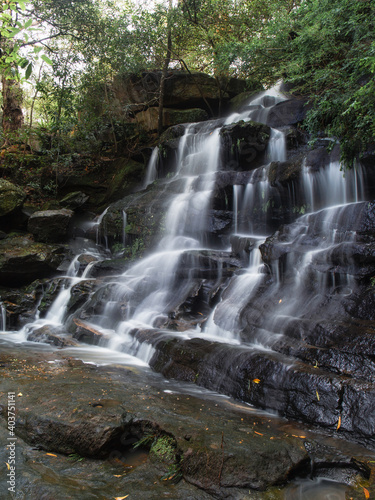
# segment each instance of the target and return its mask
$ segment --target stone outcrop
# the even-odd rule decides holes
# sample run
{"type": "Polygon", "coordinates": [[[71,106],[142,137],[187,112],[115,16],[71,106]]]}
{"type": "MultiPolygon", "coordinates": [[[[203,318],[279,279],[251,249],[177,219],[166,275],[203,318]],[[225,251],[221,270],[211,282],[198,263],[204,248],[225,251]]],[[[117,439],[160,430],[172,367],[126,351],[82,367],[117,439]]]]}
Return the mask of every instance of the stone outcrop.
{"type": "Polygon", "coordinates": [[[55,274],[67,255],[67,249],[63,246],[41,243],[37,243],[29,236],[23,236],[12,236],[0,241],[0,284],[11,287],[26,284],[38,279],[55,274]]]}
{"type": "MultiPolygon", "coordinates": [[[[171,383],[165,391],[165,384],[131,367],[113,366],[96,366],[72,359],[61,350],[34,354],[24,348],[13,349],[6,346],[0,353],[0,368],[3,392],[16,391],[15,431],[17,439],[17,489],[34,498],[49,496],[56,498],[76,497],[78,487],[86,494],[106,498],[128,495],[148,499],[167,496],[197,500],[233,498],[250,498],[256,500],[270,497],[289,498],[303,477],[318,481],[323,476],[344,483],[345,491],[354,498],[363,498],[363,484],[370,495],[374,491],[373,456],[369,450],[364,450],[300,425],[290,423],[269,414],[257,413],[246,405],[225,399],[212,401],[197,394],[180,393],[171,383]]],[[[8,435],[6,405],[1,405],[0,436],[6,441],[8,435]]],[[[9,456],[9,449],[1,447],[0,459],[5,463],[9,456]]],[[[331,494],[341,493],[344,486],[331,484],[331,494]]],[[[2,490],[8,488],[4,474],[1,479],[2,490]]],[[[262,388],[253,381],[252,386],[262,388]]]]}
{"type": "MultiPolygon", "coordinates": [[[[217,80],[207,74],[195,72],[190,73],[185,71],[175,70],[170,70],[166,79],[165,98],[165,106],[169,108],[185,108],[200,107],[207,108],[207,104],[217,109],[220,99],[228,100],[246,89],[246,83],[237,80],[223,81],[219,84],[217,80]]],[[[114,79],[112,90],[115,96],[115,101],[119,113],[129,112],[136,112],[140,110],[140,106],[156,106],[159,95],[159,88],[161,75],[161,71],[156,71],[152,72],[145,72],[140,75],[119,76],[114,79]]]]}
{"type": "MultiPolygon", "coordinates": [[[[192,122],[199,122],[208,119],[208,115],[206,111],[198,108],[192,109],[173,109],[167,108],[163,110],[163,123],[164,129],[178,124],[192,122]]],[[[135,115],[135,120],[145,131],[156,131],[158,128],[158,119],[159,111],[156,106],[140,112],[135,115]]]]}
{"type": "Polygon", "coordinates": [[[33,234],[36,241],[47,243],[53,243],[65,241],[71,231],[71,225],[74,212],[68,209],[61,209],[59,210],[49,210],[36,212],[31,215],[28,222],[28,231],[33,234]]]}
{"type": "Polygon", "coordinates": [[[9,214],[14,211],[21,208],[26,196],[23,190],[19,187],[4,179],[0,179],[0,217],[9,214]]]}
{"type": "Polygon", "coordinates": [[[232,124],[226,125],[221,128],[220,134],[223,138],[226,154],[230,153],[230,160],[226,162],[227,168],[231,170],[251,170],[265,163],[265,154],[270,135],[270,128],[266,125],[250,121],[242,121],[232,124]],[[227,167],[229,163],[230,168],[227,167]]]}

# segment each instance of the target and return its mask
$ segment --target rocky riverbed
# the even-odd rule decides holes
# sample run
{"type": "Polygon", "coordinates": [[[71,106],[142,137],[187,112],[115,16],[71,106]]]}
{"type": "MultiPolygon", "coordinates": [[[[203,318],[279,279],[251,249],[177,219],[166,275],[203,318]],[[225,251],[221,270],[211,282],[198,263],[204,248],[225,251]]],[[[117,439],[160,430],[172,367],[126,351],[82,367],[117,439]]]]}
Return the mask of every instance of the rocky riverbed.
{"type": "Polygon", "coordinates": [[[2,498],[58,500],[73,499],[157,498],[194,499],[218,498],[268,500],[311,498],[327,498],[325,491],[333,491],[338,499],[356,499],[371,498],[375,493],[374,475],[375,452],[369,450],[313,428],[291,423],[274,415],[257,411],[252,407],[192,386],[179,385],[157,376],[144,366],[127,365],[121,356],[105,365],[88,361],[100,357],[100,348],[75,348],[55,349],[47,345],[17,344],[1,339],[0,369],[1,373],[1,460],[3,464],[1,480],[2,498]],[[10,461],[7,398],[9,392],[15,392],[16,420],[16,485],[14,494],[8,491],[6,464],[10,461]]]}

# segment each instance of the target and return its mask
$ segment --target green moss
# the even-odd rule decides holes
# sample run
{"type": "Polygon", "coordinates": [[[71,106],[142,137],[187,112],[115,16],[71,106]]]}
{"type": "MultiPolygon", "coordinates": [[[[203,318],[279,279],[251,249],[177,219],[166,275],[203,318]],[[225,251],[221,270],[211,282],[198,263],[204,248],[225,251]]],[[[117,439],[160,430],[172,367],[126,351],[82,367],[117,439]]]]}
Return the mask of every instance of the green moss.
{"type": "Polygon", "coordinates": [[[150,451],[150,456],[158,462],[166,463],[168,464],[172,464],[176,462],[176,448],[175,441],[172,437],[163,435],[157,438],[152,445],[150,451]]]}

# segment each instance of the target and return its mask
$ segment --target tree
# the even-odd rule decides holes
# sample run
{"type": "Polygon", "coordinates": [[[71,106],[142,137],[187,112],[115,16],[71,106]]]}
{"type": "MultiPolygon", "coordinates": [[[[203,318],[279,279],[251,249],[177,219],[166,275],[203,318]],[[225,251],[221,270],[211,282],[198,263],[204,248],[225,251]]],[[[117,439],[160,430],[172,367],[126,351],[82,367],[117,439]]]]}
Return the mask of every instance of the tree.
{"type": "Polygon", "coordinates": [[[26,5],[24,1],[6,0],[1,2],[0,9],[0,46],[1,50],[0,59],[0,70],[2,83],[3,103],[3,129],[4,133],[11,132],[16,135],[23,123],[22,104],[22,91],[20,85],[22,78],[21,70],[25,71],[24,78],[30,78],[35,60],[40,58],[49,64],[53,64],[51,60],[45,53],[39,54],[43,51],[52,54],[58,54],[59,50],[58,45],[51,46],[51,41],[59,39],[69,39],[80,45],[81,49],[91,44],[100,31],[100,17],[99,9],[89,0],[33,0],[26,5]]]}
{"type": "Polygon", "coordinates": [[[313,107],[308,116],[307,123],[309,131],[316,134],[323,132],[340,140],[343,160],[350,165],[361,156],[368,146],[375,141],[375,48],[374,35],[375,3],[370,0],[355,2],[348,0],[312,0],[302,3],[301,7],[291,17],[294,32],[298,35],[289,41],[289,50],[285,57],[284,70],[288,80],[294,84],[299,92],[308,96],[313,107]]]}

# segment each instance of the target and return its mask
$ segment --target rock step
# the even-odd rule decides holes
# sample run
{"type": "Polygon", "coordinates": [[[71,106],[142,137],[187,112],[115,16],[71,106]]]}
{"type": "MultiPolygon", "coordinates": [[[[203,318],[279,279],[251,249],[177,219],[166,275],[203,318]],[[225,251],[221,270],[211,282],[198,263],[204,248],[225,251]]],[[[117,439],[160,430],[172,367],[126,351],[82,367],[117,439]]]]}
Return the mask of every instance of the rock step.
{"type": "Polygon", "coordinates": [[[150,366],[168,378],[192,382],[218,392],[229,395],[263,409],[276,411],[283,416],[333,429],[337,428],[339,433],[345,433],[357,441],[371,443],[374,447],[375,416],[372,410],[375,404],[375,384],[331,373],[311,364],[308,364],[274,351],[263,351],[242,346],[220,343],[200,338],[182,339],[163,331],[147,330],[133,332],[138,342],[147,342],[155,348],[155,352],[150,361],[150,366]]]}

